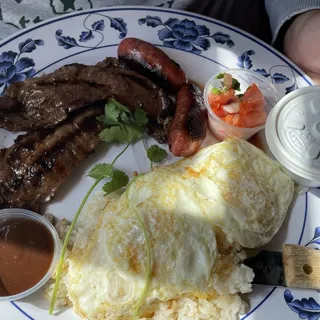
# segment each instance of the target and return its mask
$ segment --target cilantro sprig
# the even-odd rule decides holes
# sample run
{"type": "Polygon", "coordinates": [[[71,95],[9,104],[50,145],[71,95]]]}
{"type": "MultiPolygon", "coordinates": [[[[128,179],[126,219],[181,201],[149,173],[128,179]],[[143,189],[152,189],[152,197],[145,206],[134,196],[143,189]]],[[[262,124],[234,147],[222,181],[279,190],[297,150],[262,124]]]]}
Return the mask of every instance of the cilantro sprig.
{"type": "Polygon", "coordinates": [[[96,180],[95,181],[87,192],[81,203],[69,228],[64,240],[56,273],[56,278],[52,296],[49,310],[49,314],[52,315],[57,296],[60,281],[62,272],[65,255],[71,234],[74,228],[80,214],[83,208],[89,197],[98,184],[104,179],[109,179],[109,182],[106,183],[103,188],[106,194],[108,194],[119,189],[120,188],[125,186],[128,182],[128,177],[122,172],[114,169],[114,164],[119,157],[125,152],[129,145],[128,144],[113,161],[111,164],[103,163],[97,164],[89,171],[88,176],[96,180]]]}
{"type": "MultiPolygon", "coordinates": [[[[149,122],[145,112],[141,108],[137,108],[133,113],[125,106],[121,104],[114,99],[110,99],[105,106],[104,115],[98,117],[97,120],[104,123],[105,129],[101,132],[99,136],[101,140],[107,143],[113,143],[126,144],[126,146],[115,158],[111,163],[103,163],[97,164],[89,171],[88,176],[95,180],[83,199],[78,209],[66,235],[61,252],[56,274],[56,278],[49,310],[49,314],[52,315],[58,291],[66,251],[69,240],[78,218],[83,208],[89,197],[98,184],[103,180],[107,180],[102,188],[105,194],[109,194],[127,185],[129,181],[128,176],[122,171],[115,169],[114,165],[121,155],[126,151],[130,144],[142,138],[145,131],[144,126],[149,122]]],[[[147,156],[150,159],[152,168],[152,162],[161,162],[167,155],[166,151],[155,145],[146,150],[147,156]]],[[[137,216],[143,228],[147,243],[148,265],[147,280],[143,295],[140,300],[142,301],[145,296],[150,281],[151,251],[149,241],[144,225],[136,210],[134,209],[137,216]]],[[[129,206],[133,207],[131,201],[129,206]]]]}
{"type": "Polygon", "coordinates": [[[163,161],[167,156],[167,152],[163,149],[161,148],[157,145],[151,145],[147,150],[147,156],[151,162],[159,163],[163,161]]]}
{"type": "Polygon", "coordinates": [[[125,194],[128,203],[130,208],[135,214],[142,229],[145,240],[146,251],[147,261],[145,279],[145,281],[143,289],[139,299],[134,310],[133,315],[133,319],[136,319],[138,317],[139,311],[147,295],[149,287],[151,282],[152,262],[152,253],[151,248],[150,241],[147,230],[145,224],[143,220],[139,214],[136,207],[131,201],[129,196],[129,192],[131,187],[135,181],[143,176],[145,174],[141,174],[132,179],[127,188],[125,194]]]}
{"type": "Polygon", "coordinates": [[[145,112],[140,108],[136,108],[133,115],[128,108],[113,99],[109,99],[109,100],[105,107],[105,112],[104,116],[97,117],[99,121],[103,122],[106,127],[100,134],[100,139],[105,142],[108,143],[114,142],[119,143],[125,143],[129,144],[140,139],[143,135],[145,131],[144,126],[148,123],[148,119],[145,112]]]}
{"type": "Polygon", "coordinates": [[[150,169],[152,169],[153,165],[153,163],[159,163],[163,161],[167,156],[168,155],[166,151],[158,146],[159,145],[153,145],[148,148],[147,147],[145,142],[143,138],[143,145],[147,155],[147,157],[150,161],[150,169]]]}

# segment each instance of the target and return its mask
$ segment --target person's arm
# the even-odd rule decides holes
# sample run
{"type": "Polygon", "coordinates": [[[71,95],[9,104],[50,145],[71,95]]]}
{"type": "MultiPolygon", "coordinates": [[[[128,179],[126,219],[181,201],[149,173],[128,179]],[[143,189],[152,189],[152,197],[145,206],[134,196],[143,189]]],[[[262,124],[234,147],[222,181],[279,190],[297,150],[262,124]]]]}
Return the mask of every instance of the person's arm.
{"type": "Polygon", "coordinates": [[[297,16],[288,29],[284,37],[283,48],[283,53],[300,67],[313,79],[316,84],[320,84],[320,44],[319,40],[320,30],[320,10],[313,10],[297,16]]]}
{"type": "Polygon", "coordinates": [[[320,4],[320,0],[265,0],[266,9],[269,16],[272,33],[272,43],[293,61],[312,77],[316,83],[320,79],[320,45],[318,38],[320,31],[320,4]]]}

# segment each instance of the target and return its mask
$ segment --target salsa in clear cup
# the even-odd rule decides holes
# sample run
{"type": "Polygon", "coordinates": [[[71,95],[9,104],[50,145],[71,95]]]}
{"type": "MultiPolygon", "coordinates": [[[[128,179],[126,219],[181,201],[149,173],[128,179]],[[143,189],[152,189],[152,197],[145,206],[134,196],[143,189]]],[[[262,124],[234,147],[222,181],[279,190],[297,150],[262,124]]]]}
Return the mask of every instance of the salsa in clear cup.
{"type": "Polygon", "coordinates": [[[267,117],[272,107],[277,103],[278,99],[277,91],[273,85],[269,80],[255,72],[242,69],[228,69],[212,77],[207,83],[204,92],[204,98],[209,116],[209,127],[211,132],[217,139],[221,141],[230,135],[238,137],[246,140],[265,127],[267,117]]]}

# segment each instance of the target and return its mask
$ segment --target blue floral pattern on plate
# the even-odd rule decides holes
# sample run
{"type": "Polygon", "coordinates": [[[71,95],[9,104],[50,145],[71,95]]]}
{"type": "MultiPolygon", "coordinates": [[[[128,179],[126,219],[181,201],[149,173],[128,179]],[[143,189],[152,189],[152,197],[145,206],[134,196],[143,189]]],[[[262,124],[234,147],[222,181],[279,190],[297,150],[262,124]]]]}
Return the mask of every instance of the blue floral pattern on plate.
{"type": "Polygon", "coordinates": [[[63,29],[58,29],[55,34],[55,36],[59,46],[61,46],[65,49],[68,49],[76,47],[89,48],[94,48],[98,47],[104,40],[104,36],[103,32],[105,27],[105,18],[110,21],[110,27],[119,32],[119,39],[123,39],[127,34],[127,23],[121,18],[115,18],[102,14],[93,13],[88,15],[83,22],[83,27],[85,30],[80,33],[78,42],[75,38],[68,36],[63,36],[63,29]],[[94,15],[104,18],[96,21],[89,26],[87,24],[88,19],[94,15]],[[94,45],[85,45],[79,43],[86,43],[91,40],[97,37],[101,38],[98,43],[94,45]]]}
{"type": "Polygon", "coordinates": [[[301,319],[316,320],[320,318],[320,306],[311,296],[309,299],[303,298],[301,300],[295,299],[294,301],[294,298],[290,290],[286,289],[284,293],[284,298],[287,304],[291,310],[298,314],[301,319]]]}
{"type": "Polygon", "coordinates": [[[35,50],[37,46],[41,46],[44,45],[44,41],[39,39],[35,40],[29,38],[18,45],[19,52],[9,51],[2,52],[0,56],[0,95],[2,95],[6,89],[10,84],[26,80],[28,78],[32,77],[35,73],[35,64],[34,60],[28,57],[21,57],[21,55],[26,53],[30,53],[35,50]]]}
{"type": "MultiPolygon", "coordinates": [[[[256,53],[246,56],[245,66],[249,68],[251,60],[251,70],[265,69],[265,76],[271,80],[274,73],[283,74],[291,80],[276,84],[276,87],[283,96],[286,87],[292,86],[293,78],[288,70],[292,69],[300,86],[311,85],[311,81],[289,61],[279,55],[272,49],[266,50],[265,45],[258,40],[253,41],[250,36],[230,26],[224,27],[223,23],[218,23],[210,19],[189,13],[178,12],[160,8],[148,8],[130,7],[109,8],[92,11],[75,12],[71,17],[63,15],[49,22],[40,23],[30,29],[23,30],[20,34],[2,42],[0,51],[1,61],[1,75],[5,75],[6,79],[1,78],[0,88],[7,81],[6,87],[18,79],[13,75],[30,72],[30,76],[35,72],[30,69],[35,69],[37,73],[50,72],[56,69],[61,65],[78,61],[92,64],[104,58],[108,52],[115,52],[116,46],[123,35],[130,31],[130,36],[149,40],[149,42],[163,44],[159,39],[157,32],[162,29],[167,28],[163,24],[170,19],[176,18],[181,22],[186,20],[195,22],[176,28],[188,33],[193,27],[199,34],[198,38],[208,39],[211,47],[205,50],[190,39],[186,41],[202,52],[198,55],[190,54],[182,54],[183,60],[176,61],[183,64],[185,62],[190,71],[203,58],[197,59],[202,56],[206,58],[205,65],[219,70],[224,67],[229,68],[235,67],[242,53],[250,49],[256,53]],[[38,34],[46,34],[45,47],[39,47],[30,54],[26,52],[19,56],[18,46],[28,38],[36,39],[41,38],[38,34]],[[23,57],[33,58],[35,66],[16,71],[10,75],[7,71],[11,65],[15,65],[23,57]],[[139,25],[140,19],[148,15],[161,17],[162,21],[154,21],[155,27],[148,26],[146,22],[139,25]],[[6,61],[8,57],[1,54],[8,51],[18,52],[16,56],[6,61]],[[111,27],[111,20],[105,17],[114,17],[114,23],[121,31],[111,27]],[[109,47],[105,50],[95,50],[96,46],[103,47],[109,47]],[[275,68],[270,72],[270,67],[281,64],[284,66],[275,68]],[[65,50],[63,45],[70,46],[70,50],[65,50]],[[60,34],[55,37],[56,30],[61,30],[60,34]],[[204,28],[194,28],[194,25],[204,26],[204,28]],[[223,55],[228,51],[233,54],[223,55]],[[10,63],[2,64],[5,61],[10,63]],[[76,54],[78,58],[73,58],[76,54]]],[[[281,291],[275,290],[262,289],[262,294],[258,297],[253,295],[254,302],[251,311],[241,319],[249,319],[270,320],[270,308],[276,307],[277,311],[273,316],[274,319],[298,319],[299,315],[289,309],[284,299],[276,297],[275,305],[273,297],[281,291]]],[[[31,297],[29,302],[21,303],[10,302],[16,309],[7,307],[7,303],[0,303],[4,308],[4,312],[8,312],[8,316],[18,317],[17,312],[21,312],[20,316],[39,320],[46,317],[47,311],[38,306],[36,298],[31,297]]],[[[211,72],[209,68],[203,71],[200,67],[195,69],[195,80],[198,76],[204,80],[211,72]]],[[[310,213],[311,219],[307,218],[309,224],[314,225],[319,219],[313,204],[310,213]]],[[[57,318],[70,320],[70,314],[61,313],[57,318]]],[[[290,236],[295,237],[299,229],[287,230],[290,236]]],[[[294,209],[290,219],[300,218],[300,213],[296,213],[294,209]]],[[[71,212],[66,206],[57,212],[71,212]]],[[[313,291],[306,291],[305,298],[311,297],[313,291]]],[[[24,50],[28,50],[34,46],[31,41],[24,50]]],[[[178,40],[175,38],[168,38],[163,41],[178,40]]],[[[72,214],[68,214],[67,218],[72,218],[72,214]]],[[[148,24],[152,23],[152,19],[149,19],[148,24]]],[[[292,289],[292,295],[297,295],[292,289]]],[[[316,243],[309,246],[315,247],[316,243]]],[[[184,35],[180,40],[185,39],[184,35]]],[[[313,234],[308,237],[312,238],[313,234]]]]}
{"type": "MultiPolygon", "coordinates": [[[[313,238],[305,245],[307,246],[311,244],[313,244],[320,245],[320,227],[316,227],[313,238]]],[[[314,248],[317,249],[319,248],[314,248]]]]}
{"type": "MultiPolygon", "coordinates": [[[[262,75],[267,78],[270,77],[272,82],[276,84],[282,84],[290,80],[289,77],[279,72],[274,72],[273,70],[277,68],[289,68],[292,74],[292,78],[293,84],[285,88],[285,94],[287,94],[297,89],[298,88],[294,72],[290,66],[284,65],[275,65],[271,67],[270,67],[268,71],[264,68],[252,70],[262,75]]],[[[237,66],[241,68],[247,69],[251,69],[253,65],[252,61],[250,57],[254,55],[255,51],[251,50],[247,50],[238,57],[238,59],[237,66]]]]}
{"type": "Polygon", "coordinates": [[[158,31],[158,38],[162,41],[165,46],[174,48],[197,54],[201,54],[203,50],[206,51],[211,47],[210,38],[214,39],[216,43],[225,44],[230,48],[234,46],[234,44],[229,35],[221,32],[217,32],[211,35],[208,27],[204,25],[198,25],[193,21],[188,19],[180,20],[176,18],[170,18],[163,22],[160,17],[147,15],[146,18],[142,18],[137,21],[140,26],[145,24],[150,27],[155,28],[161,26],[165,27],[158,31]]]}

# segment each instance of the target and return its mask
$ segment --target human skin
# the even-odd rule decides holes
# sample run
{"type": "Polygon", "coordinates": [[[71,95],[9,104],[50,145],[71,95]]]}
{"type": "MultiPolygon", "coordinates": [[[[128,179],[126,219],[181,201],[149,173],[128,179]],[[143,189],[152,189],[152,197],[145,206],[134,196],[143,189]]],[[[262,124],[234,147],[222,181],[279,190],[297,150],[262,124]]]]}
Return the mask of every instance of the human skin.
{"type": "Polygon", "coordinates": [[[313,10],[297,16],[292,23],[285,34],[283,46],[284,54],[295,63],[311,77],[315,84],[320,84],[320,43],[319,39],[320,33],[320,10],[313,10]]]}

